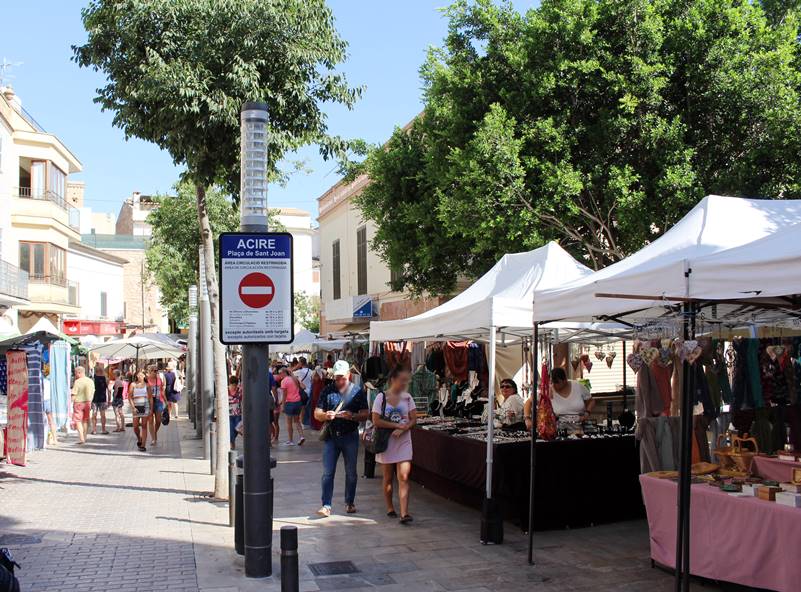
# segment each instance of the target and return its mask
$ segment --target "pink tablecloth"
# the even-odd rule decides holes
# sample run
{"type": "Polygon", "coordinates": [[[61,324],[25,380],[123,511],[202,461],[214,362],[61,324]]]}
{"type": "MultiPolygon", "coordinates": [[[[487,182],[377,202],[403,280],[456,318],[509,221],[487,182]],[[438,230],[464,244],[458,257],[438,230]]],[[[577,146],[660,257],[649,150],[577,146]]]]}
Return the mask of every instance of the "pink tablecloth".
{"type": "Polygon", "coordinates": [[[795,468],[801,468],[801,463],[797,462],[779,460],[776,458],[771,458],[757,455],[754,459],[754,469],[757,474],[764,479],[773,480],[786,483],[792,481],[792,470],[795,468]]]}
{"type": "MultiPolygon", "coordinates": [[[[690,569],[692,574],[713,579],[784,592],[798,591],[801,580],[801,563],[796,555],[801,538],[801,510],[754,498],[734,497],[706,484],[692,485],[691,512],[690,569]]],[[[675,564],[677,505],[677,484],[669,480],[662,480],[642,475],[640,479],[650,532],[651,557],[659,563],[672,568],[675,564]]]]}

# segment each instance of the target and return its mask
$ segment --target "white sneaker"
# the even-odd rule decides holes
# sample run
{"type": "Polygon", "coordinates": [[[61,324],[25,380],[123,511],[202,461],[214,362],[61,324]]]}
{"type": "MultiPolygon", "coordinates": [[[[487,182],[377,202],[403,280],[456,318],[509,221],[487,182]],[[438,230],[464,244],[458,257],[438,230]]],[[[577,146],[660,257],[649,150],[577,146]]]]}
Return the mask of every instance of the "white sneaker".
{"type": "Polygon", "coordinates": [[[283,445],[288,446],[293,446],[296,444],[292,441],[287,441],[283,443],[285,444],[283,445]]]}

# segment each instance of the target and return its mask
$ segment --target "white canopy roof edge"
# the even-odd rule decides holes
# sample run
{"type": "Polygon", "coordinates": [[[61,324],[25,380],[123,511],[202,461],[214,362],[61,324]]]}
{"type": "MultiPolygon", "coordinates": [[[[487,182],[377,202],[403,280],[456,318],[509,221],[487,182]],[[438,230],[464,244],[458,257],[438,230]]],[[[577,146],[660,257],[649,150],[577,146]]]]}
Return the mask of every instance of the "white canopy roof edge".
{"type": "Polygon", "coordinates": [[[591,270],[575,260],[554,241],[532,251],[505,255],[484,275],[463,292],[447,302],[422,314],[403,320],[370,322],[370,341],[387,341],[405,339],[417,339],[474,338],[484,341],[488,338],[490,327],[494,326],[502,333],[530,334],[533,324],[532,302],[535,290],[556,287],[592,274],[591,270]]]}
{"type": "Polygon", "coordinates": [[[730,299],[753,296],[753,290],[767,288],[767,284],[774,282],[772,294],[799,293],[796,278],[786,270],[784,280],[778,280],[787,259],[781,252],[770,249],[791,248],[792,239],[767,238],[790,231],[797,237],[795,226],[801,222],[801,200],[760,200],[711,195],[706,197],[674,226],[652,243],[618,263],[554,289],[544,290],[536,295],[534,306],[534,320],[539,321],[569,320],[574,321],[588,321],[625,314],[632,319],[655,316],[667,302],[662,298],[679,297],[730,299]],[[643,297],[643,299],[597,297],[596,293],[643,297]],[[751,262],[748,268],[741,267],[737,259],[751,262]],[[767,248],[757,243],[764,239],[770,244],[767,248]],[[716,266],[724,266],[717,274],[711,270],[716,266]],[[688,281],[685,277],[685,269],[692,269],[688,281]]]}

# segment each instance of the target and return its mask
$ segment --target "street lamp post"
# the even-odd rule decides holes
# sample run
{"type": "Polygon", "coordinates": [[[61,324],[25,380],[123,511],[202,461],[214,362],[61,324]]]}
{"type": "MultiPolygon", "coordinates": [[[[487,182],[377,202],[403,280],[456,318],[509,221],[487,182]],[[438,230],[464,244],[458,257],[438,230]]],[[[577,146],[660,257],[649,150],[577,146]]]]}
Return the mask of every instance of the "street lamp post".
{"type": "MultiPolygon", "coordinates": [[[[270,423],[268,419],[270,410],[269,362],[269,348],[266,343],[242,345],[243,361],[243,403],[244,449],[243,482],[245,575],[254,578],[271,576],[272,513],[273,489],[270,471],[270,423]]],[[[242,106],[240,126],[240,161],[241,167],[240,190],[240,230],[244,232],[268,233],[267,172],[267,136],[268,111],[265,103],[247,102],[242,106]]]]}

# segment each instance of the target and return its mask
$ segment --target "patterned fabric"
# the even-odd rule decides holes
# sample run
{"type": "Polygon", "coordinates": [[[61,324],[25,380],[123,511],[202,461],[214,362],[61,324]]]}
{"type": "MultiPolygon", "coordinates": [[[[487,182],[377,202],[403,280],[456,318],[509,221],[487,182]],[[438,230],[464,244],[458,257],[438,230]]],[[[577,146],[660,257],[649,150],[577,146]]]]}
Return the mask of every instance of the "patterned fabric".
{"type": "Polygon", "coordinates": [[[69,420],[70,412],[69,382],[70,368],[70,345],[63,340],[50,344],[50,363],[51,397],[51,407],[55,425],[58,429],[66,426],[69,420]]]}
{"type": "Polygon", "coordinates": [[[0,361],[0,393],[7,394],[7,365],[4,355],[0,361]]]}
{"type": "Polygon", "coordinates": [[[437,379],[435,374],[423,366],[415,371],[412,376],[409,391],[414,400],[416,407],[423,409],[428,409],[429,404],[433,400],[437,393],[437,379]]]}
{"type": "Polygon", "coordinates": [[[42,363],[42,345],[21,347],[26,353],[26,359],[28,370],[28,450],[37,449],[43,449],[45,445],[45,427],[47,422],[43,409],[43,381],[41,369],[42,363]]]}

